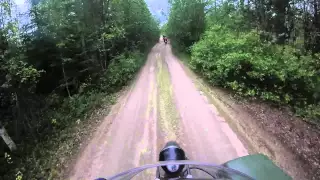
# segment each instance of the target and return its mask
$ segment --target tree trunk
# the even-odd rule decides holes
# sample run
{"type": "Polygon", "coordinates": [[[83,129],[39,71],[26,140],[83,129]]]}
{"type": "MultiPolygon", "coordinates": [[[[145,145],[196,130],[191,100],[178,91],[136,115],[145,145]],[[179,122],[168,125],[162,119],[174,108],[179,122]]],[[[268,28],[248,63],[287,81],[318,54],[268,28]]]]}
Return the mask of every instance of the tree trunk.
{"type": "Polygon", "coordinates": [[[216,8],[214,8],[216,13],[217,9],[217,0],[214,1],[214,7],[216,8]]]}
{"type": "Polygon", "coordinates": [[[7,145],[11,151],[15,151],[17,149],[16,145],[9,135],[8,134],[4,126],[2,126],[1,122],[0,124],[0,136],[1,136],[3,140],[7,145]]]}
{"type": "Polygon", "coordinates": [[[318,5],[318,1],[316,0],[313,1],[314,13],[314,19],[313,24],[314,28],[313,37],[313,44],[312,42],[313,46],[313,53],[318,53],[320,50],[319,51],[320,41],[320,34],[319,36],[320,30],[319,14],[318,5]]]}
{"type": "Polygon", "coordinates": [[[68,84],[66,75],[65,70],[64,63],[61,55],[62,66],[62,70],[65,83],[66,89],[69,97],[70,99],[71,95],[70,93],[68,84]]]}
{"type": "Polygon", "coordinates": [[[1,13],[0,20],[0,29],[4,29],[4,24],[5,26],[4,21],[4,16],[2,15],[4,10],[3,11],[3,7],[1,5],[0,8],[0,15],[1,13]]]}
{"type": "Polygon", "coordinates": [[[14,124],[15,128],[14,126],[15,132],[15,140],[18,140],[20,137],[20,133],[19,122],[20,122],[23,120],[19,117],[21,117],[20,100],[20,98],[19,98],[17,93],[15,91],[14,95],[16,100],[16,108],[15,106],[16,113],[15,111],[16,117],[14,117],[14,124]]]}
{"type": "Polygon", "coordinates": [[[240,0],[239,4],[240,6],[241,11],[245,10],[244,9],[244,0],[240,0]]]}
{"type": "Polygon", "coordinates": [[[308,20],[307,15],[306,1],[303,1],[303,20],[304,36],[304,47],[306,50],[310,50],[309,47],[309,40],[308,42],[309,36],[308,23],[307,18],[308,20]]]}
{"type": "MultiPolygon", "coordinates": [[[[109,18],[108,13],[109,13],[108,9],[109,11],[110,0],[107,0],[107,4],[105,6],[104,0],[103,1],[103,13],[104,11],[103,16],[103,26],[105,29],[106,23],[107,22],[109,18]]],[[[105,48],[105,40],[103,35],[103,43],[104,59],[104,70],[108,69],[107,68],[107,62],[108,58],[107,60],[108,56],[107,58],[107,52],[105,48]]]]}
{"type": "Polygon", "coordinates": [[[81,35],[81,42],[82,50],[86,58],[87,60],[88,58],[88,56],[86,51],[86,47],[84,34],[82,31],[80,37],[81,35]]]}

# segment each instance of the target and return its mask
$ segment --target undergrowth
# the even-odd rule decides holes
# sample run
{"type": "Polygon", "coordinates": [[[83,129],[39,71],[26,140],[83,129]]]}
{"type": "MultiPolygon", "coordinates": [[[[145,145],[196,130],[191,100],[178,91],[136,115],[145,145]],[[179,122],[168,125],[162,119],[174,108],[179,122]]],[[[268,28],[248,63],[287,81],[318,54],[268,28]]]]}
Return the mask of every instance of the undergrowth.
{"type": "Polygon", "coordinates": [[[220,86],[231,89],[239,95],[257,98],[280,105],[289,105],[295,110],[296,114],[307,118],[314,123],[319,123],[320,115],[320,96],[319,91],[320,84],[319,69],[320,71],[319,57],[301,53],[298,49],[290,46],[280,46],[260,41],[259,35],[255,31],[250,32],[236,33],[223,26],[215,25],[206,31],[202,39],[193,46],[191,52],[192,56],[189,62],[191,68],[202,75],[210,84],[220,86]]]}
{"type": "Polygon", "coordinates": [[[115,58],[109,66],[106,72],[95,82],[83,83],[79,93],[66,98],[53,94],[45,100],[48,106],[42,116],[41,131],[41,138],[29,139],[22,144],[18,144],[18,151],[12,153],[8,153],[0,160],[6,164],[5,168],[1,168],[2,179],[15,179],[19,180],[26,179],[62,179],[65,171],[69,169],[70,161],[77,153],[82,142],[91,133],[90,129],[96,127],[95,123],[99,123],[100,119],[107,115],[108,107],[115,102],[115,94],[132,79],[133,79],[136,73],[144,63],[145,58],[143,54],[136,52],[131,52],[122,54],[115,58]]]}

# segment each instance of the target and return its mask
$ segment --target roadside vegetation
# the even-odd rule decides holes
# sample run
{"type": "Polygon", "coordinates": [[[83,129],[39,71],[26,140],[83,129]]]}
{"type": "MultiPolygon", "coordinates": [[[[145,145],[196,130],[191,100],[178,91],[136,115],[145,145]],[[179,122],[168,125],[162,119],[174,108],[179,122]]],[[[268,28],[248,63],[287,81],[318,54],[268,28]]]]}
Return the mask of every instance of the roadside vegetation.
{"type": "MultiPolygon", "coordinates": [[[[114,94],[131,79],[144,63],[147,51],[158,41],[159,35],[158,22],[153,18],[144,0],[99,0],[95,1],[81,0],[32,0],[28,1],[30,8],[25,14],[19,15],[13,0],[0,0],[0,128],[1,136],[0,179],[54,179],[61,178],[61,167],[65,167],[75,148],[79,146],[79,135],[88,133],[72,128],[85,121],[93,110],[105,103],[109,104],[114,101],[114,94]]],[[[81,130],[87,130],[83,126],[81,130]]]]}
{"type": "Polygon", "coordinates": [[[320,1],[294,0],[276,1],[270,0],[250,1],[238,0],[214,1],[204,0],[184,1],[172,0],[170,14],[168,22],[163,28],[171,40],[174,48],[189,54],[191,58],[188,62],[191,68],[206,79],[211,85],[215,85],[230,89],[239,95],[263,100],[276,105],[291,107],[297,116],[303,117],[309,122],[319,125],[320,121],[320,15],[319,7],[320,1]]]}

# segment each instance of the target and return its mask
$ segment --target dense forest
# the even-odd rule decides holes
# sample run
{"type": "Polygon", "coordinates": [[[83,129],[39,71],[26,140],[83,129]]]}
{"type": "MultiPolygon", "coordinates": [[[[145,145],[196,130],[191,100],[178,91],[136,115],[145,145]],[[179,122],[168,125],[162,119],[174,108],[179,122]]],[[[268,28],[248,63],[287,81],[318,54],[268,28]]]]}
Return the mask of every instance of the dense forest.
{"type": "Polygon", "coordinates": [[[50,162],[54,153],[50,152],[58,148],[61,140],[55,140],[56,136],[63,137],[61,131],[84,119],[83,116],[99,103],[103,97],[116,92],[131,79],[144,63],[146,54],[159,38],[159,24],[151,14],[144,0],[32,0],[28,1],[30,9],[24,16],[24,24],[19,21],[13,0],[0,0],[0,108],[1,158],[0,179],[54,179],[50,162]]]}
{"type": "Polygon", "coordinates": [[[231,89],[238,95],[266,101],[276,106],[290,106],[296,115],[303,117],[310,123],[319,124],[320,120],[320,25],[320,0],[314,0],[197,0],[170,0],[171,7],[168,22],[162,29],[170,38],[173,46],[177,49],[191,55],[191,59],[188,62],[192,69],[202,76],[211,84],[231,89]]]}
{"type": "MultiPolygon", "coordinates": [[[[19,20],[13,0],[0,0],[0,133],[1,137],[0,150],[1,158],[0,179],[55,179],[57,174],[52,167],[61,166],[53,159],[60,154],[53,153],[61,142],[71,137],[64,134],[65,130],[84,120],[85,115],[100,104],[104,97],[111,96],[129,82],[144,63],[145,55],[158,40],[160,32],[157,20],[151,14],[144,0],[28,0],[29,10],[24,16],[24,24],[19,20]]],[[[191,56],[188,63],[193,70],[206,79],[208,83],[229,89],[240,96],[263,100],[273,105],[290,107],[295,114],[304,118],[309,123],[319,126],[320,120],[320,0],[169,0],[171,8],[167,23],[163,27],[163,31],[170,39],[174,48],[191,56]]],[[[72,148],[78,143],[73,142],[72,148]]]]}

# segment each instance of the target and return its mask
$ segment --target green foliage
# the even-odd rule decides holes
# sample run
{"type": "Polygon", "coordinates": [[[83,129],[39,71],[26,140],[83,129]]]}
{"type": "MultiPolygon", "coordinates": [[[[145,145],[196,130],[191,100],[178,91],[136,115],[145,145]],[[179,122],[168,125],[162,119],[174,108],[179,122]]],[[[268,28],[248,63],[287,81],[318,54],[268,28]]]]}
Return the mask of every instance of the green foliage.
{"type": "MultiPolygon", "coordinates": [[[[79,119],[84,120],[86,115],[101,104],[104,96],[115,92],[128,83],[144,63],[144,54],[158,41],[160,32],[159,25],[150,12],[144,0],[97,0],[93,1],[83,0],[36,0],[28,1],[31,8],[22,19],[30,19],[31,21],[23,25],[19,23],[15,10],[13,0],[0,0],[0,114],[2,118],[0,124],[4,126],[20,151],[12,155],[13,163],[8,164],[5,158],[0,158],[1,166],[0,175],[6,179],[42,179],[53,178],[48,171],[55,172],[55,168],[50,169],[50,164],[57,155],[50,151],[66,133],[65,129],[71,129],[79,119]],[[48,162],[44,161],[45,153],[51,154],[48,162]]],[[[0,142],[0,155],[8,152],[6,144],[0,142]]],[[[71,132],[69,139],[73,140],[71,132]]]]}
{"type": "MultiPolygon", "coordinates": [[[[63,174],[62,173],[61,168],[66,168],[68,159],[66,157],[71,157],[78,147],[82,139],[89,135],[89,130],[90,122],[87,121],[95,110],[102,105],[109,105],[115,102],[113,94],[109,95],[98,91],[90,91],[80,95],[74,95],[70,98],[68,98],[56,103],[63,104],[57,108],[59,109],[50,108],[44,117],[51,128],[46,130],[49,132],[43,133],[42,141],[32,144],[26,145],[24,151],[23,156],[15,160],[26,165],[19,168],[16,177],[17,178],[23,175],[24,179],[40,178],[49,179],[54,179],[61,178],[63,174]],[[27,153],[32,150],[32,153],[27,153]]],[[[50,104],[54,107],[56,104],[50,104]]]]}
{"type": "Polygon", "coordinates": [[[160,30],[162,35],[166,35],[168,30],[167,31],[168,27],[168,24],[167,23],[163,25],[160,30]]]}
{"type": "Polygon", "coordinates": [[[168,22],[166,26],[166,35],[169,37],[175,48],[178,48],[183,51],[187,50],[188,52],[190,46],[194,43],[199,40],[201,35],[205,29],[205,14],[204,9],[207,1],[199,0],[187,0],[183,1],[179,0],[170,0],[171,5],[170,14],[168,22]]]}
{"type": "Polygon", "coordinates": [[[279,1],[262,0],[258,1],[229,0],[223,1],[184,1],[172,0],[169,19],[167,25],[162,29],[168,34],[174,48],[179,51],[190,52],[192,57],[189,61],[191,68],[207,79],[209,83],[231,89],[240,95],[260,99],[280,105],[289,105],[295,110],[297,114],[319,123],[320,102],[320,67],[318,54],[320,45],[319,34],[320,30],[319,11],[312,12],[308,9],[316,9],[320,6],[318,2],[298,1],[287,0],[279,1]]]}
{"type": "Polygon", "coordinates": [[[105,73],[104,77],[102,78],[103,80],[101,84],[110,91],[112,91],[116,90],[124,85],[130,80],[134,77],[134,75],[140,68],[144,63],[144,58],[142,54],[138,52],[134,52],[132,53],[122,54],[115,58],[111,64],[110,64],[108,69],[105,73]]]}
{"type": "Polygon", "coordinates": [[[5,82],[17,88],[21,88],[25,87],[23,85],[27,86],[34,85],[37,83],[40,76],[40,73],[44,71],[39,71],[34,68],[26,63],[27,62],[20,61],[13,58],[7,62],[7,68],[6,66],[7,72],[7,78],[6,76],[7,82],[5,82]]]}
{"type": "Polygon", "coordinates": [[[60,120],[76,118],[81,118],[86,114],[84,113],[91,112],[88,110],[92,110],[102,104],[101,103],[104,94],[102,93],[92,91],[82,95],[77,94],[72,96],[71,98],[66,100],[62,105],[63,110],[66,112],[65,116],[61,118],[60,119],[60,120]]]}
{"type": "Polygon", "coordinates": [[[315,65],[318,60],[309,55],[303,55],[297,50],[289,46],[281,46],[262,42],[258,33],[254,31],[248,32],[235,32],[224,26],[219,25],[215,25],[206,31],[201,41],[194,45],[192,49],[192,58],[190,62],[191,67],[196,71],[200,73],[212,84],[230,88],[241,95],[246,96],[258,97],[265,100],[282,104],[289,104],[300,108],[309,105],[310,109],[307,114],[316,120],[319,119],[319,98],[317,99],[313,96],[317,93],[315,88],[320,82],[317,74],[318,70],[315,65]]]}

